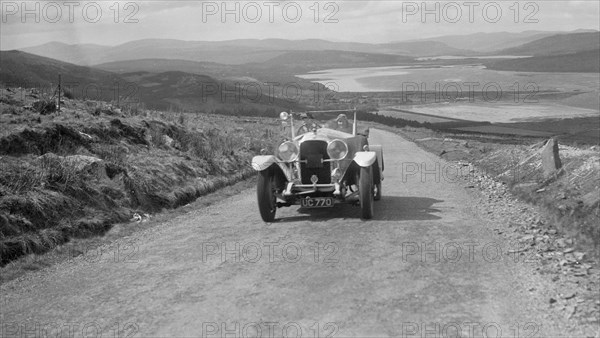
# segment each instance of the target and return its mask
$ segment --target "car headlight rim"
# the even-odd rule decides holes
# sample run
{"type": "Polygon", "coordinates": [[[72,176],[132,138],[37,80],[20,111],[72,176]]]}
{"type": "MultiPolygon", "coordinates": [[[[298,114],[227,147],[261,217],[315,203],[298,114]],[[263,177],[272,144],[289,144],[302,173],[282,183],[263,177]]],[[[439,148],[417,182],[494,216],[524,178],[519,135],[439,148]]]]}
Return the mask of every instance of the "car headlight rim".
{"type": "Polygon", "coordinates": [[[336,139],[329,142],[327,148],[327,152],[330,158],[337,161],[342,160],[346,158],[348,154],[348,146],[346,142],[342,140],[338,139],[336,139]]]}
{"type": "Polygon", "coordinates": [[[291,141],[287,141],[282,143],[281,143],[278,148],[278,154],[279,158],[285,162],[293,162],[298,159],[299,153],[299,149],[297,145],[293,142],[291,141]]]}

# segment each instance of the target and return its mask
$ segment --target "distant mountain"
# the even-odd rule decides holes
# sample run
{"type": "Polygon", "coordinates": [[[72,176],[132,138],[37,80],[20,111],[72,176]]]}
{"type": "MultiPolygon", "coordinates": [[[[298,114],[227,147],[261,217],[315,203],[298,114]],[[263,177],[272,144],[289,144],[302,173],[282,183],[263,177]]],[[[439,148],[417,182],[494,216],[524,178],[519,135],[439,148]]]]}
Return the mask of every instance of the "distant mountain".
{"type": "Polygon", "coordinates": [[[600,50],[594,50],[569,54],[546,56],[539,56],[528,58],[506,60],[494,62],[487,64],[487,68],[497,70],[517,71],[536,72],[587,72],[600,73],[600,50]]]}
{"type": "MultiPolygon", "coordinates": [[[[478,33],[467,35],[453,35],[388,43],[378,43],[335,42],[319,39],[292,40],[280,39],[243,39],[223,41],[187,41],[171,39],[147,39],[133,41],[116,46],[103,46],[90,44],[72,45],[56,42],[22,49],[22,51],[71,63],[88,66],[141,59],[161,59],[200,62],[211,62],[229,65],[237,65],[265,62],[290,52],[299,51],[339,51],[378,54],[390,54],[415,57],[442,56],[446,55],[475,56],[486,54],[510,54],[531,55],[532,50],[541,46],[534,46],[530,49],[521,47],[538,40],[554,36],[563,36],[567,39],[578,34],[585,34],[591,31],[578,30],[573,32],[559,32],[527,31],[519,33],[500,32],[496,33],[478,33]]],[[[569,52],[581,51],[577,49],[569,52]]]]}
{"type": "Polygon", "coordinates": [[[111,47],[92,44],[67,44],[59,42],[51,42],[34,47],[22,48],[21,51],[58,60],[78,65],[91,65],[95,64],[104,52],[106,50],[111,47]]]}
{"type": "Polygon", "coordinates": [[[499,51],[500,54],[511,55],[521,55],[544,56],[579,53],[577,52],[596,50],[600,49],[600,32],[587,32],[583,33],[575,33],[554,35],[533,41],[514,48],[510,48],[499,51]]]}
{"type": "MultiPolygon", "coordinates": [[[[143,102],[148,108],[167,109],[174,107],[191,111],[203,111],[247,109],[297,109],[299,105],[284,98],[269,97],[265,92],[257,98],[240,93],[237,83],[216,79],[210,76],[179,71],[160,71],[152,72],[140,71],[118,74],[103,70],[68,63],[19,51],[0,51],[0,84],[11,87],[34,87],[52,93],[58,81],[58,75],[61,74],[63,84],[75,97],[109,101],[117,100],[117,94],[121,97],[129,95],[129,102],[143,102]]],[[[165,64],[164,60],[158,63],[165,64]]]]}
{"type": "Polygon", "coordinates": [[[458,55],[472,54],[472,51],[460,49],[448,46],[446,43],[437,41],[409,41],[375,44],[367,43],[343,42],[335,42],[316,39],[298,40],[268,39],[264,40],[235,40],[228,42],[249,47],[291,51],[320,51],[331,50],[380,54],[392,54],[408,56],[423,56],[458,55]]]}
{"type": "Polygon", "coordinates": [[[124,83],[123,78],[113,73],[88,67],[80,66],[19,51],[0,51],[0,82],[8,86],[34,87],[41,88],[58,84],[58,75],[61,74],[63,84],[67,87],[75,88],[74,94],[81,97],[88,91],[88,95],[104,99],[112,99],[115,83],[124,83]]]}
{"type": "Polygon", "coordinates": [[[565,34],[593,32],[598,32],[593,30],[578,30],[570,32],[552,31],[539,31],[532,30],[517,33],[507,32],[481,33],[477,33],[466,35],[450,35],[430,38],[411,41],[435,41],[442,42],[451,47],[459,49],[475,51],[475,52],[500,54],[505,52],[495,53],[510,48],[517,47],[530,42],[554,35],[565,34]]]}
{"type": "Polygon", "coordinates": [[[388,54],[380,54],[331,50],[323,51],[291,51],[273,58],[263,63],[262,66],[271,67],[286,68],[298,72],[312,71],[330,68],[357,67],[382,66],[393,65],[412,62],[415,58],[398,55],[388,54]]]}
{"type": "Polygon", "coordinates": [[[218,62],[224,64],[241,64],[253,62],[263,62],[284,52],[267,49],[252,48],[241,45],[225,45],[220,43],[204,42],[194,42],[177,40],[155,39],[134,41],[113,47],[105,47],[90,49],[55,42],[39,46],[21,49],[22,51],[63,61],[70,61],[76,64],[90,66],[105,63],[118,61],[135,60],[141,57],[159,59],[175,59],[200,62],[218,62]]]}
{"type": "MultiPolygon", "coordinates": [[[[96,68],[121,74],[136,72],[158,73],[162,72],[177,71],[193,74],[209,75],[222,80],[227,79],[248,77],[266,80],[282,80],[281,78],[273,79],[269,74],[277,73],[293,75],[302,72],[331,68],[381,66],[410,63],[415,59],[411,57],[389,54],[379,54],[330,50],[322,51],[289,51],[262,62],[252,63],[241,65],[227,65],[209,62],[201,62],[182,60],[158,59],[147,59],[120,61],[100,64],[93,67],[96,68]]],[[[285,79],[294,81],[294,77],[285,79]]]]}
{"type": "Polygon", "coordinates": [[[382,44],[377,45],[375,49],[367,50],[367,51],[390,54],[395,54],[412,56],[425,57],[432,56],[455,55],[467,56],[476,55],[473,51],[465,49],[452,47],[447,44],[448,43],[437,41],[409,41],[407,42],[398,42],[382,44]]]}
{"type": "Polygon", "coordinates": [[[147,59],[167,59],[200,62],[217,62],[221,64],[237,65],[251,63],[261,63],[291,51],[317,51],[332,50],[379,54],[391,54],[411,56],[433,56],[454,54],[463,55],[473,54],[472,52],[451,47],[441,42],[428,41],[420,42],[404,42],[381,44],[334,42],[316,39],[300,40],[270,39],[261,40],[253,39],[247,39],[224,41],[187,41],[168,39],[147,39],[134,41],[112,47],[93,45],[71,45],[55,42],[33,47],[25,48],[21,51],[81,65],[93,65],[140,59],[141,55],[147,59]]]}

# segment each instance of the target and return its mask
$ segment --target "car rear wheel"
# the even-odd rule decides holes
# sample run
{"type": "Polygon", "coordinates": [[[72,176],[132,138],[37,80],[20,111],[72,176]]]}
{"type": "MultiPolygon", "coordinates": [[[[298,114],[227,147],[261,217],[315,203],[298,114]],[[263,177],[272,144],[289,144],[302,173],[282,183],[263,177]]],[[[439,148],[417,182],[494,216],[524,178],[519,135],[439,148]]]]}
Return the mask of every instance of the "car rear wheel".
{"type": "Polygon", "coordinates": [[[371,219],[374,213],[373,208],[374,193],[373,188],[372,167],[363,167],[360,169],[359,186],[359,193],[361,212],[361,217],[364,219],[371,219]]]}
{"type": "Polygon", "coordinates": [[[277,207],[276,206],[276,197],[274,191],[273,176],[270,172],[270,170],[264,170],[259,173],[257,184],[257,197],[260,214],[263,221],[268,222],[274,222],[277,207]]]}

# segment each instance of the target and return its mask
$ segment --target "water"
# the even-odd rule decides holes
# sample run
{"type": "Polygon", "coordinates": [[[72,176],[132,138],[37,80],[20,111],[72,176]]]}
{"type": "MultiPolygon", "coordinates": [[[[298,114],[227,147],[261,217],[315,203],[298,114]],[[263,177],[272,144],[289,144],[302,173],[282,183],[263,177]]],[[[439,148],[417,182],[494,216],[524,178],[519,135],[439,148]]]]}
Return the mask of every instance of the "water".
{"type": "Polygon", "coordinates": [[[428,65],[424,67],[420,66],[396,66],[330,69],[312,72],[295,76],[323,84],[336,91],[343,92],[367,92],[414,91],[415,85],[420,90],[431,91],[458,88],[463,91],[480,91],[492,89],[506,94],[517,91],[521,93],[548,91],[598,91],[600,74],[592,73],[544,73],[501,71],[491,70],[482,65],[428,65]]]}

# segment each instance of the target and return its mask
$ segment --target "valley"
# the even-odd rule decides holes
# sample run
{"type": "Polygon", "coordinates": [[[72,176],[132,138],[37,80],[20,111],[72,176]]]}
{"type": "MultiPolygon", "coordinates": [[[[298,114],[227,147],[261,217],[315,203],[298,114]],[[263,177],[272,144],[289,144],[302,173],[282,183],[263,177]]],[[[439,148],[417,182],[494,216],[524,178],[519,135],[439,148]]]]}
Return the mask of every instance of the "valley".
{"type": "Polygon", "coordinates": [[[57,76],[62,75],[64,104],[78,118],[109,114],[121,115],[127,118],[140,116],[178,116],[182,120],[197,120],[207,116],[222,116],[227,119],[276,117],[281,111],[296,111],[338,109],[356,109],[360,120],[401,128],[420,128],[449,135],[470,135],[474,138],[517,138],[527,143],[555,136],[561,143],[591,145],[600,143],[600,73],[591,66],[598,63],[597,47],[593,41],[600,36],[599,32],[572,32],[557,34],[536,34],[506,35],[505,49],[469,50],[458,44],[454,47],[439,41],[429,40],[382,44],[343,43],[320,40],[237,40],[226,42],[196,42],[173,40],[143,40],[112,47],[91,45],[67,45],[56,43],[14,51],[0,51],[0,73],[6,92],[2,106],[5,124],[12,127],[3,131],[6,144],[16,148],[15,136],[30,128],[48,128],[56,118],[44,118],[34,109],[36,102],[51,102],[56,99],[57,76]],[[522,71],[515,69],[541,58],[559,58],[573,61],[586,71],[561,72],[563,64],[551,62],[559,67],[551,71],[522,71]],[[85,108],[82,102],[92,102],[90,108],[85,108]],[[211,53],[222,56],[218,60],[211,57],[211,53]],[[143,54],[145,59],[131,59],[143,54]]]}
{"type": "Polygon", "coordinates": [[[248,22],[248,12],[255,4],[234,2],[150,1],[107,4],[87,3],[81,9],[105,10],[104,21],[90,22],[86,10],[76,22],[50,23],[48,13],[57,8],[54,3],[3,2],[0,60],[0,336],[59,336],[69,329],[68,336],[175,336],[337,336],[343,337],[484,336],[596,337],[600,310],[598,298],[600,229],[600,36],[597,13],[580,9],[592,2],[543,2],[538,16],[535,3],[506,3],[503,22],[489,22],[491,1],[476,10],[483,16],[476,21],[448,25],[453,3],[422,3],[424,12],[417,14],[417,2],[349,1],[306,4],[303,18],[288,20],[297,3],[285,1],[282,22],[248,22]],[[309,209],[311,199],[332,202],[329,208],[309,209]],[[25,22],[34,17],[31,5],[39,6],[40,22],[25,22]],[[555,31],[556,17],[572,22],[555,31]],[[353,135],[342,133],[347,123],[356,123],[353,135]],[[524,19],[541,18],[547,23],[533,25],[524,19]],[[290,127],[308,132],[295,139],[290,127]],[[445,20],[423,23],[439,14],[445,20]],[[431,13],[432,4],[442,11],[431,13]]]}

